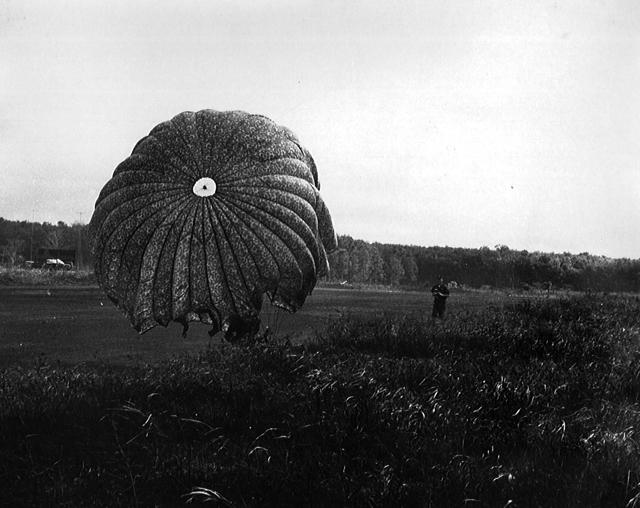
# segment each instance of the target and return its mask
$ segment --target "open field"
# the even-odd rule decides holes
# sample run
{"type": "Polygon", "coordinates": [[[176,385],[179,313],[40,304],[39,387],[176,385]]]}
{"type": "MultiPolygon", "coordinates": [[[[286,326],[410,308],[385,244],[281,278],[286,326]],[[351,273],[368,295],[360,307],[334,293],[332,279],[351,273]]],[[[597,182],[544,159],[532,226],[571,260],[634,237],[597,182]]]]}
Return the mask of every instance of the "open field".
{"type": "Polygon", "coordinates": [[[640,299],[633,295],[560,295],[550,298],[520,298],[497,293],[453,293],[447,321],[434,323],[424,314],[430,300],[427,294],[318,289],[300,314],[281,317],[280,329],[296,340],[236,346],[208,339],[205,327],[195,327],[188,341],[179,340],[180,328],[160,329],[138,339],[121,315],[90,288],[19,288],[0,291],[4,365],[0,372],[0,503],[9,506],[179,506],[190,505],[254,507],[270,506],[545,507],[640,507],[640,299]]]}
{"type": "MultiPolygon", "coordinates": [[[[220,336],[210,339],[207,333],[208,327],[199,323],[192,323],[186,340],[181,337],[182,326],[173,322],[168,328],[157,327],[140,337],[126,319],[96,286],[67,285],[63,286],[0,286],[0,367],[11,365],[30,365],[43,361],[71,364],[82,362],[106,362],[120,364],[155,362],[177,354],[198,352],[220,343],[220,336]]],[[[280,336],[288,335],[294,343],[307,339],[324,330],[328,324],[344,314],[375,315],[384,314],[430,313],[432,299],[429,293],[317,288],[300,311],[290,314],[265,303],[262,321],[280,336]]],[[[503,293],[457,292],[449,300],[450,316],[488,305],[501,304],[509,300],[503,293]]]]}

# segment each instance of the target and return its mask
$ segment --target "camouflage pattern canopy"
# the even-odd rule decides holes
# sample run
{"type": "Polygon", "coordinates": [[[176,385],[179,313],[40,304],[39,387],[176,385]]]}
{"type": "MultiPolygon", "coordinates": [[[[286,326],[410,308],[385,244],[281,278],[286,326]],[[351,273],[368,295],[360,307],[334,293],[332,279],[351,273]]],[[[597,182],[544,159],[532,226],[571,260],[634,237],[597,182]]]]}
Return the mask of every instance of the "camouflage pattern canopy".
{"type": "Polygon", "coordinates": [[[197,111],[184,112],[157,126],[135,146],[131,156],[121,163],[98,197],[91,223],[95,272],[99,283],[109,297],[129,318],[134,328],[142,334],[158,324],[165,326],[173,320],[186,324],[192,320],[212,324],[215,332],[230,317],[256,319],[260,311],[263,293],[267,293],[273,303],[293,312],[298,309],[315,286],[317,278],[328,271],[326,252],[336,248],[336,238],[329,213],[320,196],[317,169],[309,152],[302,147],[293,133],[262,116],[238,112],[197,111]]]}

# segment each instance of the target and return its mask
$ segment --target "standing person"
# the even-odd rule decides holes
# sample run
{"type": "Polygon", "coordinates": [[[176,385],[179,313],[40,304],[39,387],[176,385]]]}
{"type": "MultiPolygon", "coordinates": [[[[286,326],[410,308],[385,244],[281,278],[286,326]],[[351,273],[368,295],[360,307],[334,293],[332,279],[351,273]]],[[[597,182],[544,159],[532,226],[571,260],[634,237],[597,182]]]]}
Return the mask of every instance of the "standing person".
{"type": "Polygon", "coordinates": [[[438,284],[437,284],[432,287],[431,292],[434,296],[434,300],[432,316],[434,318],[438,317],[443,319],[446,305],[446,300],[449,296],[449,290],[445,283],[443,278],[441,277],[438,284]]]}

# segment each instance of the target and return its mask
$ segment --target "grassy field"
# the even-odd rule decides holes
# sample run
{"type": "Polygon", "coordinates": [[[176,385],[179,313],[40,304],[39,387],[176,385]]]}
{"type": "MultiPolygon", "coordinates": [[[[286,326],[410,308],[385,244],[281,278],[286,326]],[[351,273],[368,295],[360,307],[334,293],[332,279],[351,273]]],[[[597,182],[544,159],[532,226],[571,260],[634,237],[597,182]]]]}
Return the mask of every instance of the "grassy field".
{"type": "MultiPolygon", "coordinates": [[[[0,367],[17,365],[28,366],[43,362],[73,365],[84,362],[126,365],[153,363],[168,359],[178,354],[196,354],[221,343],[220,336],[211,340],[204,325],[192,324],[186,341],[181,338],[182,327],[174,323],[167,328],[157,327],[141,337],[132,329],[127,320],[110,302],[95,285],[78,284],[68,285],[54,284],[0,286],[0,367]]],[[[424,292],[392,292],[385,290],[339,290],[321,287],[316,289],[299,312],[291,314],[265,304],[261,321],[279,336],[287,336],[296,343],[312,338],[341,316],[353,314],[360,315],[430,313],[431,296],[424,292]]],[[[458,292],[450,300],[449,309],[452,317],[469,310],[510,301],[504,294],[494,293],[458,292]]]]}
{"type": "MultiPolygon", "coordinates": [[[[529,299],[479,293],[453,294],[447,320],[434,323],[424,315],[425,294],[318,290],[288,335],[299,339],[232,347],[215,340],[188,351],[170,349],[146,362],[116,357],[60,363],[51,354],[30,362],[18,355],[15,363],[0,370],[0,504],[8,506],[174,506],[206,504],[217,506],[559,506],[635,506],[640,504],[640,448],[636,431],[640,424],[640,301],[636,296],[604,295],[529,299]],[[306,325],[315,328],[314,334],[299,333],[306,325]]],[[[32,295],[22,287],[0,296],[7,313],[5,294],[13,294],[14,305],[40,302],[40,311],[63,317],[65,306],[82,308],[76,326],[87,333],[93,313],[93,288],[78,296],[32,295]]],[[[119,334],[114,324],[125,319],[117,313],[99,319],[103,335],[119,334]]],[[[149,344],[182,342],[155,338],[149,344]]],[[[74,350],[81,350],[78,334],[74,350]]]]}

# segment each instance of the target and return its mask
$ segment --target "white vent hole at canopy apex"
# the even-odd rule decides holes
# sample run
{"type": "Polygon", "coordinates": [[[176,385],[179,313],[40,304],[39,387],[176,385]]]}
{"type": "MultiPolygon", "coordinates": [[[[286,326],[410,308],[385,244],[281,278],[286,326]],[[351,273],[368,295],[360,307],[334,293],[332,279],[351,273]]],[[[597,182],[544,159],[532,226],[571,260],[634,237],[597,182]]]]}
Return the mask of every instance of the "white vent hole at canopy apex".
{"type": "Polygon", "coordinates": [[[202,197],[206,197],[214,195],[216,191],[216,184],[214,180],[208,177],[203,177],[196,181],[193,187],[193,193],[197,196],[202,197]]]}

